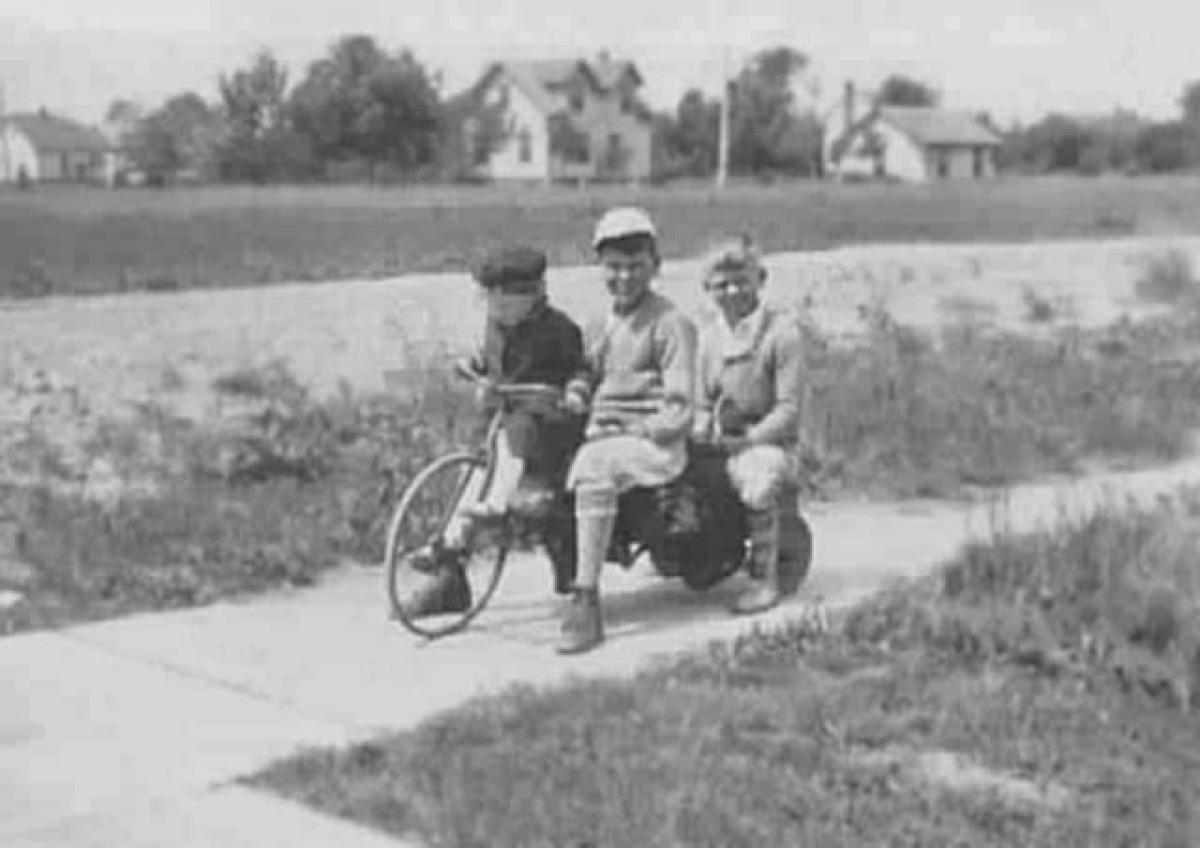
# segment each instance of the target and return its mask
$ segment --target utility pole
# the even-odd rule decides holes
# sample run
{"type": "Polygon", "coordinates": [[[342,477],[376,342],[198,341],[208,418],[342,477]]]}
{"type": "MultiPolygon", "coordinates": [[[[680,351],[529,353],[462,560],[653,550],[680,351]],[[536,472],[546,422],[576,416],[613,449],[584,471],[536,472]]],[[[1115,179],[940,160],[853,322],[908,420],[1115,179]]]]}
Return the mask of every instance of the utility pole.
{"type": "Polygon", "coordinates": [[[728,68],[729,62],[729,48],[727,44],[722,50],[720,91],[719,96],[720,107],[718,133],[718,155],[716,179],[716,187],[719,191],[724,188],[727,179],[729,148],[730,101],[729,91],[730,85],[728,68]]]}

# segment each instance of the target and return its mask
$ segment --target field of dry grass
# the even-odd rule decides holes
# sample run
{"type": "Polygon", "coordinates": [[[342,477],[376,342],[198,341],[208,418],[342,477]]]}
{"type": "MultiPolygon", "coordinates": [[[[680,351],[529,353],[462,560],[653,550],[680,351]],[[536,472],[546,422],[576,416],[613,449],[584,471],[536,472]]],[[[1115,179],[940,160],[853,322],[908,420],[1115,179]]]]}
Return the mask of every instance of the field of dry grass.
{"type": "Polygon", "coordinates": [[[601,187],[586,190],[484,187],[334,187],[208,188],[172,191],[85,191],[61,189],[0,193],[0,296],[173,289],[384,276],[420,271],[461,270],[488,242],[515,237],[545,246],[557,265],[588,261],[587,232],[604,207],[628,201],[646,205],[661,221],[668,258],[690,257],[715,237],[732,230],[751,229],[772,252],[880,242],[1012,242],[1194,232],[1200,227],[1200,179],[1025,179],[924,186],[878,185],[844,186],[816,183],[734,186],[719,195],[704,185],[631,188],[601,187]]]}

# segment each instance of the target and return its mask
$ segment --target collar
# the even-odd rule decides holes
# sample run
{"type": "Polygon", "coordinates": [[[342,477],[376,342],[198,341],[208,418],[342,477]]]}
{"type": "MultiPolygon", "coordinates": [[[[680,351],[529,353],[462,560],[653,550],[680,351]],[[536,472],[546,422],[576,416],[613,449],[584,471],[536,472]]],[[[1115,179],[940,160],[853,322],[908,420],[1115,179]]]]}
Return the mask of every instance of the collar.
{"type": "Polygon", "coordinates": [[[767,310],[764,303],[760,302],[753,311],[739,319],[731,326],[723,316],[718,316],[716,321],[719,346],[722,356],[726,361],[739,359],[749,355],[757,348],[765,331],[767,320],[767,310]]]}
{"type": "Polygon", "coordinates": [[[612,316],[621,317],[621,318],[630,316],[638,312],[648,303],[652,300],[653,292],[651,289],[647,289],[640,300],[631,306],[625,309],[618,310],[615,304],[611,308],[610,313],[612,316]]]}

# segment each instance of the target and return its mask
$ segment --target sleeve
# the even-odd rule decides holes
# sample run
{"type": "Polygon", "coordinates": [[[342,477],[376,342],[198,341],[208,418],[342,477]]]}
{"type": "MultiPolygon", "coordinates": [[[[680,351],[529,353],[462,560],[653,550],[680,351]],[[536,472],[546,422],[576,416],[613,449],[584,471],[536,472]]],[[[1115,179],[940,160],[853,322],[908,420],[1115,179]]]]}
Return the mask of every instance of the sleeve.
{"type": "Polygon", "coordinates": [[[576,395],[585,405],[590,402],[602,371],[602,347],[603,332],[595,327],[591,327],[586,342],[581,331],[575,326],[579,347],[579,354],[576,366],[566,385],[565,393],[576,395]]]}
{"type": "Polygon", "coordinates": [[[801,407],[805,386],[802,343],[799,328],[789,321],[774,337],[770,349],[772,375],[774,384],[775,405],[767,414],[747,431],[747,437],[750,442],[758,444],[785,444],[795,439],[801,421],[801,407]]]}
{"type": "Polygon", "coordinates": [[[715,399],[712,387],[716,376],[711,374],[711,358],[712,334],[711,329],[706,325],[698,328],[695,385],[693,393],[695,409],[692,430],[693,436],[697,438],[707,438],[710,433],[715,399]]]}
{"type": "Polygon", "coordinates": [[[655,343],[664,392],[661,408],[644,421],[643,426],[647,436],[654,441],[661,444],[685,439],[692,429],[694,415],[694,396],[696,380],[696,354],[697,340],[695,325],[681,313],[673,311],[664,317],[657,328],[655,343]]]}
{"type": "Polygon", "coordinates": [[[468,367],[475,373],[481,376],[488,376],[488,358],[487,354],[489,343],[490,328],[486,324],[480,332],[467,360],[468,367]]]}

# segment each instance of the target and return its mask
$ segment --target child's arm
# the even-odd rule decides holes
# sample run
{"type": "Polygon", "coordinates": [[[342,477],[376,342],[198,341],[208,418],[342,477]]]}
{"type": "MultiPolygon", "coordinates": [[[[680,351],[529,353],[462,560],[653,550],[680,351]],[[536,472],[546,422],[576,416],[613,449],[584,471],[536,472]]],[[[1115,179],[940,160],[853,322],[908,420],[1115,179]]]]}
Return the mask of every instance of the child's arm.
{"type": "Polygon", "coordinates": [[[590,345],[585,345],[582,332],[577,325],[572,325],[574,331],[567,349],[573,357],[572,366],[569,372],[570,376],[565,387],[565,402],[571,410],[581,412],[588,407],[602,371],[600,344],[594,340],[590,345]]]}
{"type": "Polygon", "coordinates": [[[802,341],[799,328],[790,321],[778,331],[773,340],[769,354],[773,359],[775,405],[761,420],[747,430],[746,436],[749,442],[759,444],[783,444],[795,438],[801,419],[801,405],[805,390],[804,366],[802,341]]]}
{"type": "Polygon", "coordinates": [[[668,443],[685,438],[691,432],[694,416],[696,334],[695,325],[680,312],[671,312],[660,319],[656,344],[663,385],[663,398],[660,410],[646,418],[641,426],[647,437],[658,443],[668,443]]]}
{"type": "Polygon", "coordinates": [[[712,344],[712,332],[710,328],[703,328],[698,333],[696,365],[696,380],[693,395],[695,403],[695,418],[692,429],[692,435],[695,440],[705,441],[712,436],[712,422],[715,398],[711,389],[717,375],[710,374],[709,349],[712,344]]]}

